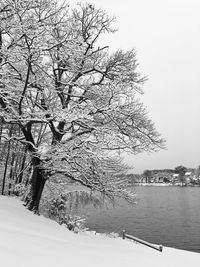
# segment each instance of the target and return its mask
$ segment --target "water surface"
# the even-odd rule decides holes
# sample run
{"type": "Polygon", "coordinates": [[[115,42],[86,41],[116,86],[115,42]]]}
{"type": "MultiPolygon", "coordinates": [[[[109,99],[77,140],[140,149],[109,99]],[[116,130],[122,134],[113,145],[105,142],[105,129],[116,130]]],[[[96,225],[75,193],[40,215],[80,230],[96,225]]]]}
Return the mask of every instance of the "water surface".
{"type": "Polygon", "coordinates": [[[124,228],[129,234],[143,239],[149,242],[191,251],[200,252],[200,187],[194,187],[144,187],[136,187],[137,196],[138,200],[136,205],[132,206],[121,200],[116,207],[107,209],[107,208],[97,210],[91,206],[87,207],[84,212],[88,215],[86,226],[98,232],[104,232],[108,233],[113,232],[121,233],[124,228]]]}

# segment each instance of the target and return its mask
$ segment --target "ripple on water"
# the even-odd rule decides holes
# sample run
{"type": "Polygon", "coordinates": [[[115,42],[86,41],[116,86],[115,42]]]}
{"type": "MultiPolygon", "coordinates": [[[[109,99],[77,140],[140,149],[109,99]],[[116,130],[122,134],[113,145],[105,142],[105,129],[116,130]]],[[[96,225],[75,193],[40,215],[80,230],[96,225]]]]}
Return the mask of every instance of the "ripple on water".
{"type": "Polygon", "coordinates": [[[200,199],[200,187],[189,187],[185,188],[175,187],[137,187],[136,190],[138,195],[137,204],[131,206],[123,201],[119,201],[119,206],[107,209],[97,210],[90,206],[81,211],[86,214],[88,211],[87,227],[98,232],[116,232],[120,233],[124,229],[130,234],[146,240],[153,243],[161,243],[166,246],[193,251],[200,252],[200,226],[200,211],[199,207],[200,199]]]}

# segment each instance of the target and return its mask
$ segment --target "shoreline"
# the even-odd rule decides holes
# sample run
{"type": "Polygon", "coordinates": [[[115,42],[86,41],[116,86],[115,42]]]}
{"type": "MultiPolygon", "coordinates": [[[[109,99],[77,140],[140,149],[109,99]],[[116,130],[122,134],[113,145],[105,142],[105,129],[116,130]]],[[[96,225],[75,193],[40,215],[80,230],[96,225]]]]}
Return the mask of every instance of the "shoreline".
{"type": "Polygon", "coordinates": [[[15,198],[0,196],[0,214],[1,218],[0,223],[0,254],[2,266],[7,267],[34,267],[36,266],[41,267],[45,266],[52,267],[58,266],[59,267],[69,265],[75,267],[128,267],[161,267],[177,266],[175,267],[198,266],[200,259],[200,253],[193,252],[166,247],[160,252],[145,246],[136,244],[127,240],[123,240],[121,237],[117,238],[112,238],[96,233],[75,233],[70,231],[53,221],[42,216],[37,216],[30,212],[22,206],[22,202],[15,198]]]}
{"type": "Polygon", "coordinates": [[[200,187],[200,185],[189,185],[191,184],[186,185],[178,184],[162,183],[135,183],[134,186],[161,186],[162,188],[162,186],[166,187],[164,186],[169,187],[200,187]]]}

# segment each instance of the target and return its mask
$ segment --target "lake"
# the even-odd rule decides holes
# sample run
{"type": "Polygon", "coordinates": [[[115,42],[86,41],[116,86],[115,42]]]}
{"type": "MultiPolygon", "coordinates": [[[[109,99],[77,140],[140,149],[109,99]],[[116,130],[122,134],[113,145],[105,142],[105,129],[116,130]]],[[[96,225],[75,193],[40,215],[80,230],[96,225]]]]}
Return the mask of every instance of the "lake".
{"type": "Polygon", "coordinates": [[[91,206],[86,207],[84,211],[87,215],[86,226],[93,230],[103,233],[109,233],[113,232],[117,233],[121,233],[123,229],[128,233],[132,235],[145,240],[149,242],[191,251],[200,252],[200,187],[189,187],[145,186],[137,186],[135,190],[137,194],[137,204],[132,206],[123,201],[119,201],[118,205],[114,208],[110,208],[96,209],[91,206]]]}

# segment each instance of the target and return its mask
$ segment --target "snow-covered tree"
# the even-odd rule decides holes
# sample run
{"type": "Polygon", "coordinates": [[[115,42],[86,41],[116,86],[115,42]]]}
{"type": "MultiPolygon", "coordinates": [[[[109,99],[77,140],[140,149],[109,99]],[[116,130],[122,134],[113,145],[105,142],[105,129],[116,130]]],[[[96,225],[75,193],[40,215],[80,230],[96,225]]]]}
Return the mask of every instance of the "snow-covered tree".
{"type": "Polygon", "coordinates": [[[32,159],[33,170],[31,180],[31,188],[29,208],[37,210],[46,179],[53,173],[62,173],[69,178],[95,190],[99,191],[110,197],[123,197],[130,201],[134,196],[125,188],[126,184],[116,177],[116,173],[123,169],[120,158],[120,152],[124,151],[136,154],[145,151],[151,151],[163,146],[163,141],[153,125],[137,95],[142,92],[141,88],[145,80],[136,69],[138,65],[135,50],[125,52],[120,50],[110,55],[107,46],[99,46],[98,40],[104,33],[111,33],[115,31],[112,26],[113,20],[102,9],[97,9],[90,4],[79,4],[74,10],[63,4],[59,5],[56,0],[2,0],[0,4],[0,112],[0,116],[5,124],[17,124],[21,130],[21,137],[17,139],[26,144],[32,159]]]}

